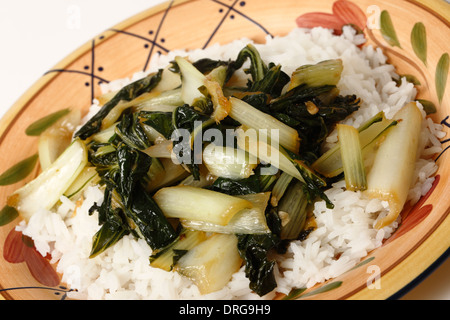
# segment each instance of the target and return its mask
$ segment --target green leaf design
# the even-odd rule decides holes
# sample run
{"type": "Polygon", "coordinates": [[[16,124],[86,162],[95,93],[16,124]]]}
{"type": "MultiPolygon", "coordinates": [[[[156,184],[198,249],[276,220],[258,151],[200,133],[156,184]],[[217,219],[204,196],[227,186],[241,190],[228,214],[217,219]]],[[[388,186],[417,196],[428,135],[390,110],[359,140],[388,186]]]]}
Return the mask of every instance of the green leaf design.
{"type": "Polygon", "coordinates": [[[351,269],[349,271],[356,269],[366,264],[367,264],[375,259],[375,257],[371,257],[361,262],[355,266],[351,269]]]}
{"type": "Polygon", "coordinates": [[[395,80],[395,79],[392,80],[396,82],[397,86],[400,86],[403,78],[405,78],[407,82],[409,82],[416,86],[421,85],[421,83],[417,77],[413,75],[409,74],[401,74],[399,78],[400,79],[395,80]]]}
{"type": "Polygon", "coordinates": [[[433,102],[429,101],[430,100],[421,99],[417,99],[417,101],[421,103],[427,115],[431,114],[436,113],[437,110],[436,107],[433,102]]]}
{"type": "Polygon", "coordinates": [[[326,292],[337,288],[341,286],[343,282],[341,281],[336,281],[329,283],[314,290],[305,294],[301,294],[306,290],[306,288],[302,288],[292,289],[292,291],[287,296],[282,299],[285,300],[290,300],[307,297],[326,292]]]}
{"type": "Polygon", "coordinates": [[[310,292],[300,296],[302,297],[306,297],[322,293],[327,292],[331,290],[335,289],[341,286],[343,282],[341,281],[336,281],[327,284],[310,292]]]}
{"type": "Polygon", "coordinates": [[[23,179],[29,175],[33,170],[38,159],[38,155],[36,154],[32,156],[21,161],[7,170],[2,174],[0,176],[0,186],[10,185],[19,181],[23,179]]]}
{"type": "Polygon", "coordinates": [[[442,102],[443,96],[445,91],[447,80],[449,69],[449,55],[448,53],[444,53],[439,60],[436,68],[435,77],[435,82],[437,95],[440,103],[442,102]]]}
{"type": "Polygon", "coordinates": [[[308,288],[293,288],[290,293],[283,298],[282,300],[292,300],[296,299],[301,296],[301,294],[308,288]]]}
{"type": "Polygon", "coordinates": [[[7,205],[0,211],[0,226],[2,226],[6,225],[14,220],[18,215],[18,211],[14,208],[7,205]]]}
{"type": "Polygon", "coordinates": [[[414,51],[417,57],[426,65],[427,65],[427,42],[426,29],[423,23],[421,22],[417,22],[414,26],[411,33],[411,44],[414,51]]]}
{"type": "Polygon", "coordinates": [[[382,35],[387,42],[392,46],[397,46],[401,49],[401,46],[397,37],[396,32],[392,23],[389,12],[387,10],[383,10],[380,15],[380,26],[382,35]]]}
{"type": "Polygon", "coordinates": [[[26,131],[25,131],[28,136],[38,136],[49,127],[52,125],[62,117],[66,115],[70,112],[70,109],[64,109],[59,111],[58,111],[48,115],[36,121],[27,127],[26,131]]]}

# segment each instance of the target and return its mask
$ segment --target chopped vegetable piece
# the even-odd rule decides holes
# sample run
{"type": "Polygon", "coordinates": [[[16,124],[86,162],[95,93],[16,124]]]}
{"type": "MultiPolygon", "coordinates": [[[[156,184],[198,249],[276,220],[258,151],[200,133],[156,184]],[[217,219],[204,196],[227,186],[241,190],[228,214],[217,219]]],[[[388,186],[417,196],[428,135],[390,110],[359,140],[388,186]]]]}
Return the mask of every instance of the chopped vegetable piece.
{"type": "Polygon", "coordinates": [[[204,97],[203,93],[198,89],[204,86],[204,81],[206,80],[206,76],[204,75],[189,62],[185,58],[177,56],[175,60],[180,70],[181,74],[182,87],[181,88],[181,96],[183,101],[187,104],[192,106],[196,99],[203,99],[204,97]]]}
{"type": "Polygon", "coordinates": [[[122,101],[130,101],[147,92],[149,92],[158,84],[161,79],[162,70],[159,70],[156,74],[151,74],[144,78],[127,85],[115,94],[113,98],[110,100],[90,119],[75,133],[75,137],[79,137],[84,140],[105,128],[102,128],[102,120],[122,101]]]}
{"type": "Polygon", "coordinates": [[[116,243],[124,236],[130,232],[126,229],[119,225],[115,224],[109,221],[105,222],[99,230],[93,237],[93,242],[91,250],[89,257],[90,259],[94,258],[116,243]]]}
{"type": "Polygon", "coordinates": [[[54,163],[33,180],[15,192],[8,198],[7,203],[10,206],[16,208],[22,218],[28,221],[34,213],[41,208],[49,210],[57,203],[60,198],[78,176],[88,162],[86,146],[77,138],[60,156],[54,163]]]}
{"type": "MultiPolygon", "coordinates": [[[[366,160],[372,151],[371,146],[383,137],[387,133],[389,128],[396,125],[398,121],[386,119],[383,112],[380,112],[358,128],[363,158],[366,160]]],[[[341,147],[339,143],[326,152],[312,164],[312,169],[329,178],[337,176],[343,172],[343,168],[341,156],[341,147]]]]}
{"type": "Polygon", "coordinates": [[[206,234],[201,231],[187,230],[183,230],[175,241],[166,248],[150,257],[150,265],[153,267],[159,268],[167,271],[171,271],[182,253],[187,253],[187,251],[198,245],[200,243],[206,240],[206,234]]]}
{"type": "Polygon", "coordinates": [[[224,225],[228,224],[235,214],[246,208],[252,208],[253,204],[250,201],[218,192],[204,189],[187,186],[164,187],[155,193],[154,199],[167,217],[174,218],[178,218],[190,220],[197,220],[214,223],[220,225],[224,225]]]}
{"type": "Polygon", "coordinates": [[[357,129],[352,126],[342,124],[338,124],[337,128],[341,153],[341,157],[342,161],[347,190],[354,191],[366,190],[367,186],[366,174],[361,149],[360,138],[357,129]]]}
{"type": "Polygon", "coordinates": [[[285,172],[283,172],[278,179],[275,184],[272,191],[272,194],[270,202],[273,207],[279,206],[278,205],[279,200],[283,197],[283,196],[286,190],[293,178],[294,177],[290,175],[285,172]]]}
{"type": "Polygon", "coordinates": [[[179,273],[191,279],[197,286],[202,294],[210,293],[222,289],[230,280],[233,274],[238,271],[241,266],[242,261],[237,248],[237,239],[235,235],[219,234],[215,234],[208,239],[204,241],[189,251],[179,259],[176,269],[179,273]]]}
{"type": "MultiPolygon", "coordinates": [[[[158,170],[158,176],[151,178],[151,179],[146,187],[147,191],[152,192],[160,188],[168,186],[178,182],[189,176],[189,173],[182,165],[176,164],[170,159],[159,158],[157,161],[159,161],[158,167],[157,172],[158,170]],[[159,171],[162,170],[163,172],[159,171]]],[[[153,163],[151,168],[152,170],[153,163]]]]}
{"type": "Polygon", "coordinates": [[[276,144],[272,144],[267,136],[245,126],[241,126],[236,130],[237,142],[238,147],[264,162],[269,163],[283,171],[304,182],[304,180],[300,173],[297,169],[296,166],[286,154],[280,151],[280,147],[276,144]]]}
{"type": "Polygon", "coordinates": [[[242,100],[231,97],[230,99],[232,106],[230,113],[230,117],[248,127],[258,130],[265,130],[269,138],[274,133],[278,135],[279,143],[287,149],[295,153],[299,152],[300,141],[297,131],[270,115],[259,110],[242,100]]]}
{"type": "Polygon", "coordinates": [[[162,92],[158,92],[158,95],[154,94],[151,95],[150,99],[140,101],[139,103],[134,103],[134,108],[138,111],[153,111],[168,112],[172,112],[174,108],[172,107],[177,107],[184,104],[184,102],[181,96],[181,88],[171,90],[162,92]]]}
{"type": "Polygon", "coordinates": [[[291,239],[289,240],[297,239],[304,227],[307,215],[307,210],[308,200],[304,190],[303,186],[300,182],[296,181],[288,187],[285,194],[281,199],[278,206],[278,213],[282,221],[282,225],[280,237],[282,239],[291,239]]]}
{"type": "Polygon", "coordinates": [[[372,168],[368,174],[367,179],[368,186],[367,193],[371,197],[389,201],[389,214],[378,221],[375,227],[380,228],[386,226],[395,221],[402,209],[406,200],[411,185],[414,172],[420,133],[422,122],[422,115],[415,102],[411,102],[398,111],[394,117],[399,123],[391,129],[377,151],[372,168]]]}
{"type": "Polygon", "coordinates": [[[252,202],[253,208],[241,210],[233,217],[227,225],[223,226],[203,221],[181,220],[182,225],[186,228],[197,230],[219,233],[230,234],[250,234],[269,233],[270,231],[265,218],[265,212],[270,195],[269,191],[264,193],[252,194],[237,196],[238,197],[252,202]]]}
{"type": "Polygon", "coordinates": [[[342,60],[338,59],[332,60],[326,60],[318,63],[314,65],[304,65],[298,68],[293,72],[290,84],[288,90],[290,90],[302,84],[306,84],[310,87],[318,87],[326,85],[337,85],[340,79],[343,68],[342,60]]]}
{"type": "Polygon", "coordinates": [[[258,164],[257,159],[241,149],[237,149],[230,147],[217,146],[213,144],[210,144],[203,149],[203,161],[210,173],[216,176],[233,179],[237,180],[247,178],[254,173],[254,170],[258,164]]]}
{"type": "Polygon", "coordinates": [[[275,261],[268,258],[269,253],[279,242],[279,238],[273,234],[254,234],[250,235],[238,235],[238,246],[239,254],[245,262],[245,273],[250,282],[249,287],[253,290],[260,296],[262,296],[270,292],[276,288],[277,284],[275,278],[274,271],[275,261]]]}
{"type": "Polygon", "coordinates": [[[44,130],[40,135],[38,147],[39,153],[39,160],[43,171],[50,166],[62,153],[70,145],[74,131],[81,121],[81,114],[80,110],[76,109],[70,111],[44,130]]]}
{"type": "Polygon", "coordinates": [[[70,186],[64,193],[64,195],[72,200],[74,200],[78,198],[84,189],[90,185],[95,185],[100,182],[100,178],[94,166],[88,166],[83,169],[75,180],[70,186]]]}

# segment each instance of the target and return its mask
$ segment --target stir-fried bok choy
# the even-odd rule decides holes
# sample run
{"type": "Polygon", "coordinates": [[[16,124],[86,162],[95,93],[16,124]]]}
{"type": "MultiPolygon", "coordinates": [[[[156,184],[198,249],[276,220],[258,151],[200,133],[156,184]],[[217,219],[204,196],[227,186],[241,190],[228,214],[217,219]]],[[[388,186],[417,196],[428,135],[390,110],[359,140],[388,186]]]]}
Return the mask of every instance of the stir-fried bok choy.
{"type": "MultiPolygon", "coordinates": [[[[63,142],[55,143],[55,136],[48,133],[41,138],[40,153],[43,172],[8,198],[8,205],[15,208],[26,221],[40,208],[50,209],[57,204],[61,196],[78,199],[88,185],[97,184],[104,193],[103,201],[92,206],[89,213],[98,213],[99,228],[92,240],[91,258],[101,254],[126,235],[144,239],[152,250],[149,265],[168,271],[175,271],[191,279],[204,294],[221,289],[243,265],[251,289],[261,296],[270,292],[277,286],[274,271],[273,254],[284,251],[289,241],[301,241],[314,224],[311,209],[316,201],[325,201],[328,208],[334,208],[325,192],[328,186],[339,178],[346,179],[350,190],[367,190],[368,194],[390,201],[392,213],[381,222],[381,227],[395,219],[404,202],[414,162],[421,117],[414,105],[408,105],[392,120],[387,120],[381,113],[357,129],[338,124],[359,108],[360,99],[353,95],[341,95],[337,86],[343,69],[342,60],[327,60],[314,65],[300,66],[289,76],[280,65],[263,61],[254,45],[249,44],[241,50],[235,60],[224,61],[209,59],[191,61],[185,57],[176,57],[168,66],[127,85],[119,91],[101,95],[101,109],[74,133],[70,144],[62,154],[59,150],[63,142]],[[337,127],[340,142],[326,153],[322,152],[323,141],[337,127]]],[[[75,113],[73,122],[80,122],[80,116],[75,113]]]]}

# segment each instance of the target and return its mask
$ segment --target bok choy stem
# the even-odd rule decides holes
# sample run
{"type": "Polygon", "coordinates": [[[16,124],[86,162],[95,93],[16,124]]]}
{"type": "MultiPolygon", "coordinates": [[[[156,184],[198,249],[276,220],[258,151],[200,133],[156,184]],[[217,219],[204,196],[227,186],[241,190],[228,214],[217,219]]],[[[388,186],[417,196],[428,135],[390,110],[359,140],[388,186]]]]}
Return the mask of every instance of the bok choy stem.
{"type": "Polygon", "coordinates": [[[28,221],[33,214],[40,208],[49,210],[58,202],[60,198],[75,180],[86,165],[88,161],[87,151],[83,142],[76,138],[72,143],[53,163],[36,178],[21,188],[16,191],[8,198],[7,203],[10,206],[16,208],[22,218],[28,221]]]}
{"type": "Polygon", "coordinates": [[[356,191],[365,190],[367,186],[366,174],[361,149],[360,138],[357,129],[352,126],[342,124],[338,124],[337,128],[339,140],[340,150],[347,190],[356,191]]]}
{"type": "Polygon", "coordinates": [[[389,201],[389,214],[377,222],[375,228],[381,228],[390,224],[397,218],[405,203],[410,189],[414,173],[422,122],[422,115],[415,102],[411,102],[406,105],[395,114],[394,119],[399,123],[391,129],[377,151],[372,168],[368,174],[367,180],[368,184],[367,193],[371,197],[389,201]]]}

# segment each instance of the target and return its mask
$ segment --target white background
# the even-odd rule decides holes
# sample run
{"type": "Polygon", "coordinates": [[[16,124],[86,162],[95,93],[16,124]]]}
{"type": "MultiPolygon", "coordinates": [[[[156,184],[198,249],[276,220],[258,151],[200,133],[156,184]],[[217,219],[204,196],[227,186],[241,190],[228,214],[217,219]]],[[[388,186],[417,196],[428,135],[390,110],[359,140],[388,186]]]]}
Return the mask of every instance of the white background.
{"type": "MultiPolygon", "coordinates": [[[[55,0],[16,0],[12,1],[2,0],[0,6],[0,118],[23,93],[37,80],[67,55],[105,30],[135,14],[165,1],[161,0],[55,0]]],[[[402,299],[443,299],[450,300],[450,258],[431,275],[406,295],[402,299]]],[[[7,168],[2,169],[0,163],[0,172],[7,168]]]]}

